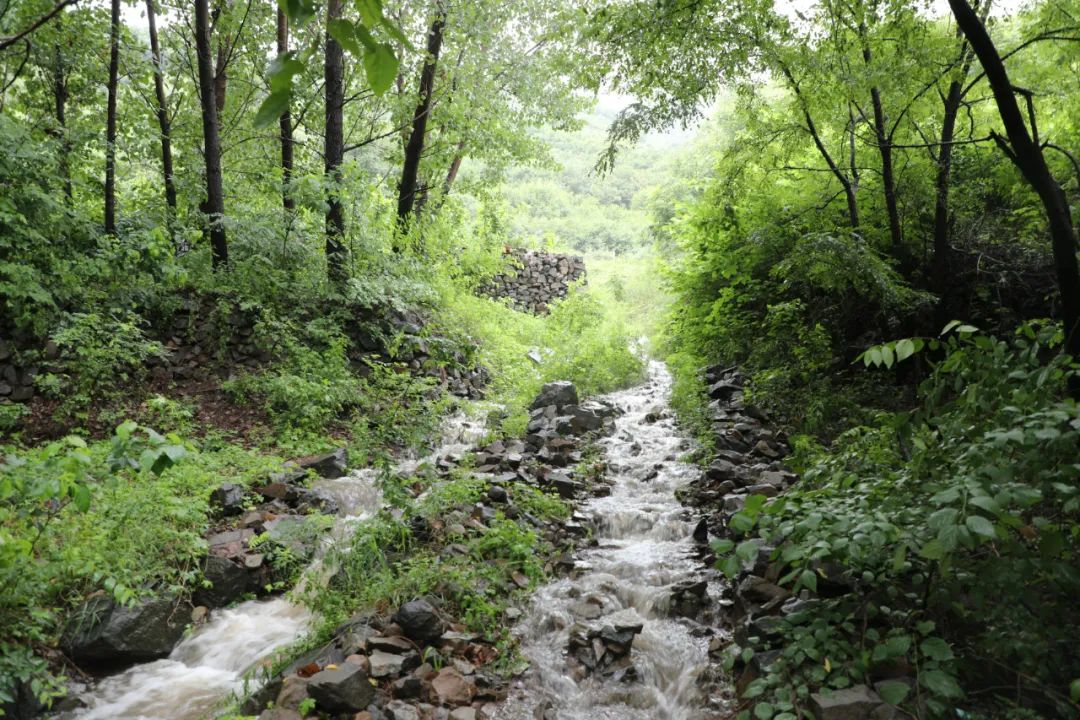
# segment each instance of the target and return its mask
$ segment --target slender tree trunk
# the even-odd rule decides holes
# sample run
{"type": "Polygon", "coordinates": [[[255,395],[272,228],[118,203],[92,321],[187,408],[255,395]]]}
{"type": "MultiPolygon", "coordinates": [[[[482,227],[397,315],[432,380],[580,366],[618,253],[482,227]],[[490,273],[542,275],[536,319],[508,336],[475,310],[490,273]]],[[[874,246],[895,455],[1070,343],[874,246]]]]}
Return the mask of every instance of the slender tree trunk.
{"type": "Polygon", "coordinates": [[[228,264],[228,254],[224,218],[224,206],[222,180],[221,151],[215,87],[215,79],[211,45],[208,0],[194,0],[196,45],[203,130],[203,148],[206,174],[207,194],[204,209],[207,216],[212,253],[213,266],[216,270],[228,264]]]}
{"type": "MultiPolygon", "coordinates": [[[[325,220],[326,234],[326,254],[329,280],[335,285],[342,285],[347,278],[346,251],[344,243],[345,226],[344,213],[340,195],[341,169],[344,154],[343,121],[344,90],[343,79],[344,60],[342,48],[327,31],[324,70],[325,100],[325,143],[324,147],[325,173],[328,186],[327,209],[325,220]]],[[[327,0],[327,23],[340,17],[342,9],[342,0],[327,0]]]]}
{"type": "Polygon", "coordinates": [[[165,197],[167,208],[167,225],[171,234],[177,211],[177,194],[174,179],[173,162],[171,144],[171,122],[168,114],[161,55],[156,25],[156,17],[154,0],[146,0],[147,19],[153,66],[156,104],[156,111],[161,137],[162,166],[165,197]]]}
{"type": "MultiPolygon", "coordinates": [[[[890,231],[890,239],[894,256],[904,258],[902,230],[897,200],[891,137],[887,132],[885,115],[880,90],[876,85],[870,88],[872,109],[874,117],[874,131],[881,159],[883,190],[890,231]]],[[[872,56],[865,24],[861,24],[859,29],[863,45],[862,54],[867,70],[872,66],[872,56]]]]}
{"type": "MultiPolygon", "coordinates": [[[[1080,268],[1077,261],[1077,234],[1064,192],[1051,173],[1039,144],[1033,109],[1030,111],[1032,126],[1030,132],[1016,99],[1016,92],[1009,78],[1002,59],[980,18],[966,0],[948,0],[954,16],[980,62],[991,87],[1008,140],[995,136],[999,145],[1025,177],[1042,201],[1048,220],[1055,266],[1061,298],[1066,350],[1074,359],[1080,359],[1080,268]]],[[[1073,377],[1069,387],[1073,397],[1080,398],[1080,379],[1073,377]]]]}
{"type": "Polygon", "coordinates": [[[458,144],[456,153],[451,162],[443,186],[443,197],[448,196],[459,172],[463,161],[464,155],[465,142],[461,140],[458,144]]]}
{"type": "MultiPolygon", "coordinates": [[[[216,109],[219,119],[226,105],[228,81],[227,67],[231,46],[227,33],[219,33],[214,70],[214,81],[216,109]]],[[[221,22],[221,18],[228,10],[228,3],[222,2],[215,7],[213,23],[221,22]]]]}
{"type": "Polygon", "coordinates": [[[55,48],[55,64],[53,68],[53,87],[55,114],[57,129],[55,135],[59,141],[60,154],[59,159],[60,170],[62,177],[64,194],[66,203],[69,208],[73,206],[73,186],[71,177],[69,156],[70,152],[70,143],[67,135],[66,116],[66,107],[68,96],[66,67],[62,52],[58,44],[55,48]]]}
{"type": "MultiPolygon", "coordinates": [[[[291,183],[294,161],[294,149],[292,131],[291,109],[287,106],[279,120],[281,152],[282,180],[282,197],[284,209],[288,212],[295,210],[295,202],[291,194],[291,183]]],[[[284,11],[279,7],[277,11],[277,50],[279,55],[288,52],[289,42],[289,31],[288,18],[284,11]]]]}
{"type": "Polygon", "coordinates": [[[842,187],[847,203],[849,222],[853,230],[858,231],[860,226],[859,214],[856,196],[856,187],[840,168],[824,144],[813,118],[799,84],[787,66],[781,63],[780,67],[798,101],[806,124],[806,128],[819,152],[842,187]]]}
{"type": "Polygon", "coordinates": [[[950,287],[951,249],[949,239],[949,203],[953,141],[955,134],[955,125],[962,99],[962,80],[954,79],[950,84],[944,102],[943,122],[937,159],[937,168],[935,184],[935,209],[933,239],[933,256],[931,274],[934,291],[939,295],[939,322],[942,318],[942,313],[948,306],[946,300],[950,287]]]}
{"type": "Polygon", "coordinates": [[[406,146],[401,179],[399,183],[399,194],[397,214],[399,226],[404,227],[412,214],[417,197],[417,181],[420,163],[424,148],[427,122],[430,114],[437,64],[441,49],[445,22],[445,11],[440,1],[437,8],[437,13],[428,33],[426,59],[421,72],[419,86],[419,101],[414,112],[411,132],[406,146]]]}
{"type": "Polygon", "coordinates": [[[107,110],[104,203],[104,227],[106,234],[114,235],[116,231],[115,168],[117,121],[117,100],[119,61],[120,0],[111,0],[110,41],[110,62],[109,66],[107,110]]]}

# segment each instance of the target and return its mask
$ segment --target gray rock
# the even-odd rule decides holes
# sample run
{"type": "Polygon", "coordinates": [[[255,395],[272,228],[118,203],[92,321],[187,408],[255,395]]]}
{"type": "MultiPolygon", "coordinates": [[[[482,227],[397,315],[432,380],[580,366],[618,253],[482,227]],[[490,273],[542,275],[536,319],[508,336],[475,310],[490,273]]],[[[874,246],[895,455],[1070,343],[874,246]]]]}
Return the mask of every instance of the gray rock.
{"type": "Polygon", "coordinates": [[[828,692],[815,693],[810,695],[810,708],[819,720],[869,720],[871,714],[882,702],[880,697],[866,685],[855,685],[850,688],[828,692]]]}
{"type": "Polygon", "coordinates": [[[331,479],[342,477],[347,471],[347,452],[345,448],[338,448],[328,453],[302,458],[296,461],[297,465],[304,470],[312,470],[321,477],[331,479]]]}
{"type": "Polygon", "coordinates": [[[578,404],[578,396],[575,385],[568,381],[556,381],[545,384],[536,398],[530,406],[530,409],[537,409],[549,406],[561,407],[578,404]]]}
{"type": "Polygon", "coordinates": [[[415,600],[402,605],[391,619],[401,627],[405,635],[421,646],[436,643],[446,628],[431,604],[424,600],[415,600]]]}
{"type": "Polygon", "coordinates": [[[222,514],[228,516],[241,514],[244,510],[245,489],[239,485],[231,483],[225,483],[213,491],[210,498],[211,504],[220,510],[222,514]]]}
{"type": "Polygon", "coordinates": [[[380,650],[373,650],[369,656],[370,668],[371,676],[377,678],[391,677],[398,675],[402,672],[405,661],[405,656],[391,653],[380,650]]]}
{"type": "Polygon", "coordinates": [[[77,662],[107,667],[152,660],[168,655],[183,635],[190,614],[189,610],[178,610],[176,598],[157,598],[141,601],[130,607],[119,606],[109,598],[99,597],[86,602],[75,612],[64,633],[61,645],[70,657],[77,662]]]}
{"type": "Polygon", "coordinates": [[[362,669],[354,664],[347,663],[334,669],[323,670],[311,677],[308,683],[308,695],[316,701],[319,710],[335,713],[358,712],[365,709],[375,699],[375,689],[362,669]]]}
{"type": "Polygon", "coordinates": [[[195,593],[193,599],[196,604],[213,608],[226,606],[238,599],[247,592],[254,589],[252,579],[245,567],[241,567],[228,558],[211,555],[206,558],[203,570],[205,579],[211,583],[211,587],[207,588],[200,587],[195,593]]]}

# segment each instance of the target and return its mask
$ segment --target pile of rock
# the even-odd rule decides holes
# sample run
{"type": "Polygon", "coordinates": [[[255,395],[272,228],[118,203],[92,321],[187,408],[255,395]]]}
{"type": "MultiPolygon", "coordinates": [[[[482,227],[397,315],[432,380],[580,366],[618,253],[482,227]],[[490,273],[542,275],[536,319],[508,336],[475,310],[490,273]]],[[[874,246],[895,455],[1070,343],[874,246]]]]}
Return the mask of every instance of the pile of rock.
{"type": "MultiPolygon", "coordinates": [[[[706,514],[694,535],[705,559],[712,563],[715,559],[708,549],[709,535],[741,541],[741,534],[728,528],[731,517],[744,508],[749,496],[777,497],[799,479],[780,462],[790,451],[783,433],[769,428],[767,414],[743,401],[744,376],[734,367],[713,366],[705,370],[717,453],[700,478],[691,483],[681,497],[683,502],[706,514]]],[[[733,626],[732,637],[715,637],[709,652],[719,658],[731,640],[741,646],[755,648],[750,662],[735,664],[739,673],[735,691],[741,695],[753,680],[765,674],[770,665],[781,658],[779,626],[786,622],[798,622],[812,614],[822,602],[818,597],[836,596],[852,591],[852,585],[837,568],[822,565],[818,569],[817,598],[804,589],[798,598],[778,583],[783,570],[774,547],[760,542],[756,556],[744,562],[734,582],[725,589],[726,616],[733,626]]],[[[900,716],[897,709],[884,703],[874,690],[861,684],[842,691],[811,693],[810,708],[820,720],[889,720],[900,716]]]]}
{"type": "Polygon", "coordinates": [[[446,720],[473,720],[493,717],[495,704],[505,698],[504,681],[481,668],[496,655],[495,648],[459,625],[446,622],[433,602],[422,598],[403,604],[387,622],[374,617],[357,617],[336,628],[332,642],[297,659],[281,675],[250,698],[245,711],[256,712],[272,701],[273,707],[262,712],[259,720],[299,720],[301,704],[311,698],[320,712],[358,719],[418,720],[437,717],[446,720]]]}
{"type": "Polygon", "coordinates": [[[577,680],[587,675],[596,674],[622,682],[628,682],[638,679],[637,671],[632,663],[631,654],[634,637],[643,631],[644,621],[633,609],[628,609],[605,618],[602,624],[596,625],[576,624],[570,628],[567,648],[569,668],[577,680]]]}
{"type": "Polygon", "coordinates": [[[13,350],[11,342],[0,338],[0,399],[5,399],[15,402],[25,402],[34,396],[34,379],[39,370],[36,366],[21,367],[15,364],[13,356],[13,350]]]}
{"type": "Polygon", "coordinates": [[[482,290],[483,294],[499,299],[509,299],[514,307],[520,310],[544,315],[553,301],[566,297],[570,285],[586,275],[583,257],[527,250],[516,248],[508,248],[507,253],[517,270],[495,276],[482,290]]]}

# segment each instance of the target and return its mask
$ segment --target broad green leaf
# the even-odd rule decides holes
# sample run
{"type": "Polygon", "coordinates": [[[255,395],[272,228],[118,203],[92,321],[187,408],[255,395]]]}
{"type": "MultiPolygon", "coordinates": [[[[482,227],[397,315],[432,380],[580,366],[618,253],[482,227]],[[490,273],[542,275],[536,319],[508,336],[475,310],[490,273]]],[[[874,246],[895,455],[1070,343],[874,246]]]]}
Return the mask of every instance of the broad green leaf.
{"type": "Polygon", "coordinates": [[[916,352],[916,349],[914,343],[911,339],[901,339],[896,344],[895,349],[897,361],[902,361],[906,359],[916,352]]]}
{"type": "Polygon", "coordinates": [[[975,534],[990,538],[996,537],[996,535],[993,523],[981,516],[975,515],[971,515],[966,518],[965,523],[968,528],[975,534]]]}
{"type": "Polygon", "coordinates": [[[926,559],[933,560],[940,560],[945,556],[945,551],[940,541],[935,538],[923,545],[919,552],[920,556],[926,559]]]}
{"type": "Polygon", "coordinates": [[[89,488],[83,484],[76,484],[72,489],[72,500],[77,509],[81,512],[85,512],[89,509],[91,496],[89,488]]]}
{"type": "Polygon", "coordinates": [[[882,346],[881,347],[881,354],[883,362],[887,368],[891,368],[893,366],[895,358],[893,348],[887,344],[882,346]]]}
{"type": "Polygon", "coordinates": [[[381,3],[377,0],[356,0],[355,5],[362,22],[369,28],[374,27],[384,21],[381,3]]]}
{"type": "Polygon", "coordinates": [[[931,692],[942,697],[949,698],[958,698],[963,696],[963,692],[953,676],[941,670],[933,669],[924,671],[919,674],[920,684],[931,692]]]}
{"type": "Polygon", "coordinates": [[[754,708],[754,715],[757,720],[771,720],[775,714],[775,709],[770,703],[757,703],[754,708]]]}
{"type": "Polygon", "coordinates": [[[814,592],[817,592],[817,575],[812,569],[806,569],[800,574],[799,581],[802,586],[807,588],[814,592]]]}
{"type": "Polygon", "coordinates": [[[910,691],[910,687],[905,683],[891,680],[882,682],[876,686],[878,693],[884,702],[897,707],[906,697],[910,691]]]}
{"type": "Polygon", "coordinates": [[[755,541],[749,540],[739,544],[735,551],[736,556],[745,563],[753,561],[757,556],[759,548],[759,544],[755,541]]]}
{"type": "Polygon", "coordinates": [[[351,54],[358,57],[364,54],[364,52],[357,41],[354,24],[348,20],[340,19],[330,20],[327,26],[328,31],[332,38],[337,41],[340,46],[351,54]]]}
{"type": "Polygon", "coordinates": [[[717,539],[711,543],[712,550],[719,555],[723,555],[728,553],[735,547],[735,543],[729,539],[717,539]]]}
{"type": "Polygon", "coordinates": [[[289,106],[291,98],[291,91],[286,90],[272,93],[265,98],[261,104],[255,116],[254,123],[255,127],[264,127],[276,121],[285,111],[289,106]]]}
{"type": "Polygon", "coordinates": [[[920,652],[925,656],[933,660],[940,661],[946,661],[952,659],[954,655],[952,649],[943,639],[936,637],[930,637],[923,641],[919,647],[920,652]]]}

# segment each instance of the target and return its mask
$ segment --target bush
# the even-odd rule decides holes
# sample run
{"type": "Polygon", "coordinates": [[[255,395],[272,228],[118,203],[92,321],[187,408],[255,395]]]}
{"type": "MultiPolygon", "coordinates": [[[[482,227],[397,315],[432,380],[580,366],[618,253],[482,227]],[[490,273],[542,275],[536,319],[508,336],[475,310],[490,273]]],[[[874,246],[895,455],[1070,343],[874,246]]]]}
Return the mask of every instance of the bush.
{"type": "Polygon", "coordinates": [[[1080,634],[1080,618],[1074,600],[1080,590],[1080,572],[1074,571],[1080,550],[1080,468],[1075,461],[1080,442],[1080,407],[1063,398],[1066,378],[1076,371],[1065,355],[1049,355],[1061,342],[1058,327],[1025,325],[1010,343],[962,327],[940,346],[945,354],[920,390],[922,406],[915,414],[883,415],[873,426],[853,428],[838,437],[830,450],[803,441],[797,462],[804,470],[802,481],[776,501],[755,495],[730,522],[743,541],[721,543],[724,570],[733,576],[756,548],[753,536],[776,548],[771,557],[783,567],[781,585],[815,592],[824,577],[849,587],[850,592],[822,600],[823,608],[790,616],[781,627],[783,654],[747,696],[789,712],[792,690],[801,702],[810,686],[842,687],[867,680],[888,664],[912,667],[918,679],[914,694],[895,686],[894,702],[915,713],[921,702],[933,717],[943,717],[969,693],[1002,685],[1016,689],[1011,700],[1051,715],[1069,712],[1069,685],[1080,673],[1071,639],[1080,634]]]}

